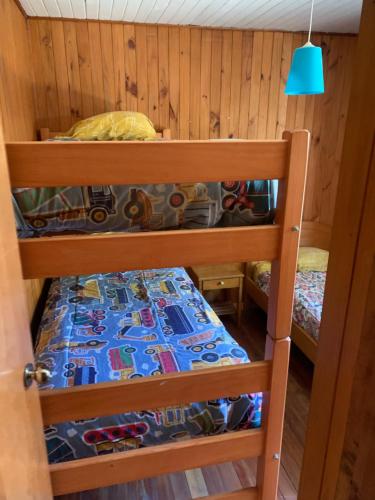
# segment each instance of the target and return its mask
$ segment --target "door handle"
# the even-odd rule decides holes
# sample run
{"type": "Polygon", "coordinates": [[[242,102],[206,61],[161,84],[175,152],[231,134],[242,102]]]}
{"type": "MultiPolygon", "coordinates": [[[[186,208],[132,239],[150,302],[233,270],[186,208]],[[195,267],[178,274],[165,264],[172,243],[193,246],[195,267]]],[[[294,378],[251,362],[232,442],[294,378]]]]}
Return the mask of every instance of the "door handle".
{"type": "Polygon", "coordinates": [[[38,384],[42,384],[47,382],[52,376],[51,372],[45,364],[41,363],[37,363],[35,367],[32,363],[28,363],[25,367],[24,372],[24,387],[29,388],[34,380],[38,384]]]}

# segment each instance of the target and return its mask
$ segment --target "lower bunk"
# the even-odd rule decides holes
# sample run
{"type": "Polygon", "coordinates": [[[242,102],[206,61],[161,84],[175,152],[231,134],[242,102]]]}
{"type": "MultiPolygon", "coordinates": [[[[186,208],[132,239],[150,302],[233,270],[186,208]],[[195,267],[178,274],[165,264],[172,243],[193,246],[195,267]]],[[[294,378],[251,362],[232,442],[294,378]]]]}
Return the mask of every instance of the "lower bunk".
{"type": "MultiPolygon", "coordinates": [[[[53,280],[40,326],[36,349],[36,361],[48,367],[52,376],[41,388],[42,405],[47,412],[46,442],[51,469],[56,494],[92,488],[93,475],[85,482],[85,466],[95,460],[98,474],[97,488],[103,484],[101,477],[105,471],[107,484],[155,475],[155,468],[161,473],[182,469],[218,462],[221,453],[224,461],[262,454],[264,432],[260,429],[262,393],[242,393],[243,383],[252,384],[252,378],[233,370],[240,366],[249,367],[249,357],[230,335],[209,305],[195,287],[183,268],[161,269],[66,277],[53,280]],[[77,419],[72,413],[66,422],[60,410],[64,403],[52,397],[67,389],[87,391],[96,387],[98,391],[93,397],[100,401],[100,388],[112,381],[129,385],[122,393],[132,411],[86,417],[85,408],[80,407],[79,393],[77,419]],[[198,383],[207,392],[216,383],[219,388],[222,381],[228,396],[190,403],[189,392],[199,393],[198,383]],[[154,407],[152,402],[163,397],[163,387],[156,381],[169,374],[170,378],[166,398],[179,400],[178,404],[154,407]],[[184,375],[180,371],[196,377],[187,379],[186,392],[174,394],[173,381],[184,375]],[[161,461],[158,468],[151,460],[149,474],[145,460],[149,456],[161,461]],[[142,397],[136,390],[143,394],[143,402],[134,407],[134,398],[142,397]],[[126,470],[117,469],[122,462],[127,464],[126,470]],[[217,372],[218,368],[222,372],[221,381],[217,372]],[[149,390],[145,382],[153,384],[149,390]],[[240,375],[244,382],[238,383],[240,375]]],[[[269,372],[267,362],[262,362],[259,367],[263,374],[259,381],[266,389],[269,372]]],[[[116,405],[124,408],[124,402],[116,401],[116,405]]]]}

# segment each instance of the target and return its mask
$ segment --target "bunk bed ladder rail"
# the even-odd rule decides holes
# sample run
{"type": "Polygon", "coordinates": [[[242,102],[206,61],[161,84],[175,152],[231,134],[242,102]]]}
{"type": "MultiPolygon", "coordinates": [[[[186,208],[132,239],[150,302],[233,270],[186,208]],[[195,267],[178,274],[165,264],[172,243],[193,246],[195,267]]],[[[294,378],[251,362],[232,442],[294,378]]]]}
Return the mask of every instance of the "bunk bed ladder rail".
{"type": "Polygon", "coordinates": [[[262,429],[246,430],[108,455],[76,460],[49,466],[55,495],[100,487],[150,476],[248,457],[258,457],[257,487],[215,496],[209,498],[246,499],[259,498],[266,500],[276,499],[289,354],[289,339],[294,289],[294,279],[301,221],[309,139],[308,131],[285,132],[281,141],[235,141],[221,142],[199,141],[178,141],[142,144],[136,143],[8,143],[7,149],[12,187],[43,187],[48,186],[216,181],[246,179],[280,179],[278,208],[276,225],[187,231],[163,231],[156,233],[53,237],[19,240],[24,278],[115,271],[122,268],[128,269],[269,259],[272,265],[266,347],[266,360],[262,362],[157,376],[149,378],[40,392],[45,424],[154,407],[161,407],[181,403],[181,393],[189,401],[199,401],[252,392],[265,392],[262,429]],[[90,171],[82,171],[90,161],[90,171]],[[111,255],[104,261],[102,255],[111,255]]]}

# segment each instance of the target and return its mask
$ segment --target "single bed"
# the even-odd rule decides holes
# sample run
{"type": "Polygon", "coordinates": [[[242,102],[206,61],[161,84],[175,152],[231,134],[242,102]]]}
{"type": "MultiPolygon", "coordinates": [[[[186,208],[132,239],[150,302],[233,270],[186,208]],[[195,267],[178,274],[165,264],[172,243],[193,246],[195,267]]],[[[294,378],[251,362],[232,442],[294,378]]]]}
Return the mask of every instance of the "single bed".
{"type": "MultiPolygon", "coordinates": [[[[323,304],[326,275],[326,271],[306,270],[296,273],[292,328],[291,329],[291,339],[311,361],[315,363],[323,304]]],[[[245,292],[260,308],[267,312],[271,272],[268,269],[256,268],[249,262],[246,267],[245,292]]],[[[302,226],[301,239],[301,247],[314,247],[328,251],[330,240],[330,228],[326,225],[314,222],[304,222],[302,226]]]]}
{"type": "MultiPolygon", "coordinates": [[[[244,363],[249,361],[247,354],[232,338],[214,312],[196,288],[183,268],[161,269],[68,277],[55,279],[52,283],[41,323],[36,350],[37,362],[46,364],[54,376],[43,389],[58,388],[151,376],[168,373],[244,363]]],[[[72,421],[47,427],[45,432],[50,463],[127,450],[196,436],[220,433],[241,428],[260,427],[261,395],[255,394],[157,409],[79,421],[72,421]]]]}

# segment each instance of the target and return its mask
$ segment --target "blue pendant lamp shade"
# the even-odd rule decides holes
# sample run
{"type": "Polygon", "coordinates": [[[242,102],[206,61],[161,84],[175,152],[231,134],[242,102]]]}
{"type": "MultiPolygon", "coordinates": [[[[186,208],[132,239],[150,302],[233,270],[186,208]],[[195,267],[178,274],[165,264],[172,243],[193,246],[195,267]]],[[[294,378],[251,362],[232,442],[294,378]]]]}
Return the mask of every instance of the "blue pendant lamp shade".
{"type": "Polygon", "coordinates": [[[322,51],[320,47],[315,46],[308,41],[304,46],[296,49],[293,56],[292,63],[289,73],[285,91],[286,95],[300,95],[319,94],[324,93],[324,81],[323,74],[322,51]]]}
{"type": "Polygon", "coordinates": [[[292,62],[287,81],[285,91],[286,95],[307,95],[324,93],[324,84],[323,71],[322,52],[321,48],[313,45],[310,41],[311,34],[314,0],[311,0],[310,21],[309,25],[308,40],[305,45],[296,49],[293,55],[292,62]]]}

